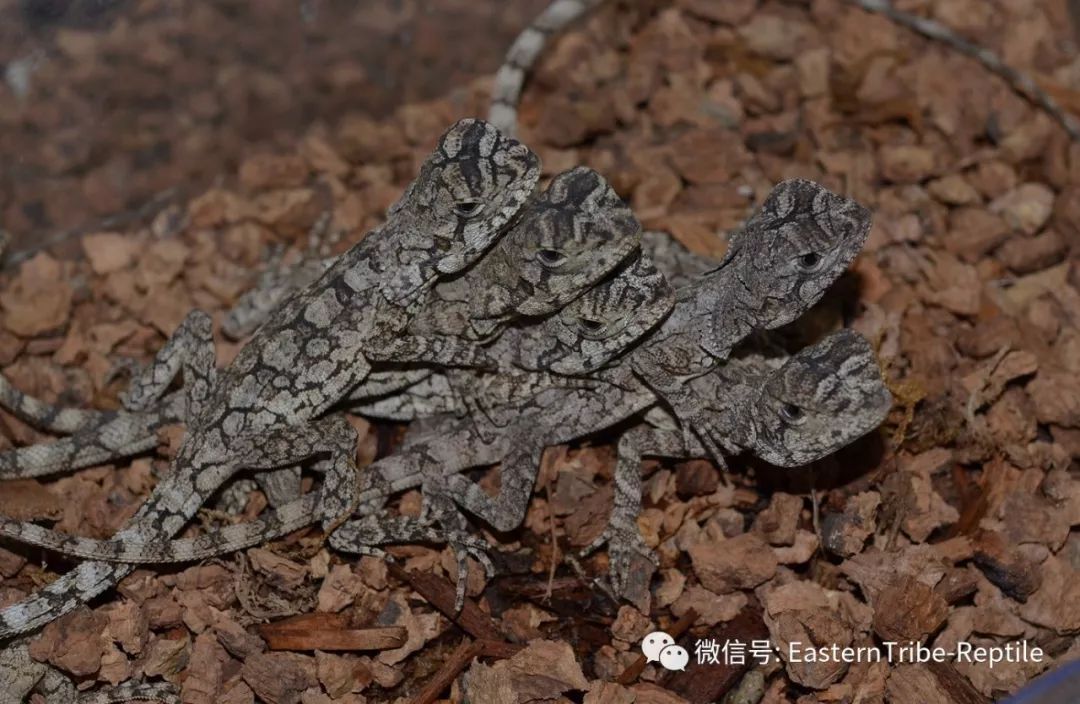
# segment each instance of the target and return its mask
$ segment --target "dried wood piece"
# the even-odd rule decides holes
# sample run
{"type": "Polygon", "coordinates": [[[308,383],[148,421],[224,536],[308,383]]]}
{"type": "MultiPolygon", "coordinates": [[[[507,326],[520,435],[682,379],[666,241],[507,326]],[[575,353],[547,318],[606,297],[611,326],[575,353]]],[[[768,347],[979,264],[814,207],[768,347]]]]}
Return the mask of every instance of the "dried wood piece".
{"type": "Polygon", "coordinates": [[[904,577],[895,582],[882,591],[874,601],[874,630],[882,639],[897,642],[921,642],[944,622],[948,611],[948,606],[944,598],[927,585],[910,577],[904,577]]]}
{"type": "Polygon", "coordinates": [[[307,658],[294,653],[279,653],[270,652],[252,655],[246,659],[240,671],[244,680],[259,697],[270,704],[295,704],[300,701],[300,694],[308,688],[318,686],[318,682],[313,658],[307,658]]]}
{"type": "Polygon", "coordinates": [[[300,615],[270,624],[259,626],[258,630],[271,650],[294,650],[359,651],[389,650],[404,645],[408,637],[406,629],[401,627],[367,628],[351,628],[347,617],[341,614],[312,613],[300,615]]]}
{"type": "Polygon", "coordinates": [[[483,656],[498,658],[509,658],[521,651],[525,646],[498,641],[477,640],[475,641],[466,641],[459,645],[437,673],[411,701],[411,704],[432,704],[475,657],[483,656]]]}
{"type": "Polygon", "coordinates": [[[464,630],[475,638],[498,641],[503,640],[501,633],[489,615],[483,612],[472,599],[467,598],[459,614],[455,609],[455,589],[453,585],[434,574],[407,571],[395,564],[390,564],[390,572],[397,578],[407,582],[426,600],[464,630]]]}

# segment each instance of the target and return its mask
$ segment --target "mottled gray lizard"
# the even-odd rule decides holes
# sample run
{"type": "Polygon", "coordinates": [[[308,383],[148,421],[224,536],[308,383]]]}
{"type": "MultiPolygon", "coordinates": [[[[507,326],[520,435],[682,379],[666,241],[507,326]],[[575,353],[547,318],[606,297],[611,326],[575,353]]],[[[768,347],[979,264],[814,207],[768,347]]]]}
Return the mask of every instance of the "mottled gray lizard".
{"type": "MultiPolygon", "coordinates": [[[[118,537],[169,537],[182,527],[213,489],[242,468],[273,468],[293,465],[313,456],[329,455],[329,463],[345,474],[352,466],[356,435],[341,416],[319,417],[343,398],[370,372],[369,360],[405,354],[449,352],[442,342],[400,337],[416,298],[436,277],[465,269],[508,227],[531,196],[539,175],[538,159],[524,146],[504,137],[484,122],[465,120],[451,128],[389,216],[388,223],[348,251],[320,279],[285,302],[272,324],[262,326],[229,366],[216,372],[208,317],[191,315],[128,392],[127,407],[136,410],[151,407],[182,367],[188,430],[169,474],[118,537]]],[[[132,569],[127,566],[88,561],[19,604],[0,610],[0,636],[20,633],[49,621],[109,587],[132,569]]]]}
{"type": "MultiPolygon", "coordinates": [[[[868,212],[812,183],[791,180],[779,185],[735,239],[731,250],[720,265],[680,291],[676,311],[629,356],[633,361],[643,348],[652,352],[656,335],[675,341],[672,350],[688,349],[686,359],[703,359],[704,373],[681,375],[663,386],[677,389],[681,403],[693,410],[691,427],[715,446],[729,449],[744,436],[717,430],[712,395],[701,393],[705,372],[727,383],[723,366],[713,363],[714,356],[692,356],[700,348],[726,353],[752,330],[772,327],[772,320],[789,321],[807,309],[845,268],[864,241],[869,225],[868,212]],[[707,296],[718,308],[704,308],[698,298],[707,296]]],[[[425,494],[447,533],[463,544],[461,517],[451,506],[456,502],[502,531],[516,526],[525,510],[539,458],[546,445],[593,433],[656,405],[658,397],[623,364],[594,375],[606,383],[584,390],[570,386],[541,386],[539,392],[519,393],[525,386],[515,381],[482,417],[474,413],[449,434],[445,425],[428,434],[425,444],[407,447],[406,453],[381,460],[361,477],[362,497],[367,497],[373,484],[383,484],[374,494],[378,499],[424,479],[425,494]],[[468,465],[470,454],[462,449],[462,434],[474,445],[488,448],[487,463],[501,460],[514,470],[505,472],[499,496],[494,499],[454,471],[468,465]],[[499,456],[498,448],[510,448],[511,457],[499,456]]],[[[612,540],[614,582],[621,584],[628,559],[643,550],[617,520],[604,538],[612,540]]],[[[400,522],[365,523],[367,543],[375,544],[437,534],[430,524],[418,524],[399,536],[394,531],[406,530],[400,522]]],[[[888,403],[878,376],[874,389],[860,386],[864,368],[850,370],[867,423],[876,425],[888,403]]],[[[340,536],[357,534],[331,534],[331,544],[345,550],[359,547],[340,536]]],[[[843,437],[841,432],[821,439],[826,444],[843,437]]],[[[683,446],[696,447],[698,442],[684,438],[683,446]]],[[[108,550],[122,553],[124,548],[114,543],[108,550]]],[[[788,456],[793,457],[802,447],[791,447],[788,456]]],[[[632,479],[620,480],[622,486],[634,486],[632,479]]],[[[848,423],[846,427],[862,428],[862,424],[848,423]]],[[[496,389],[506,381],[496,377],[496,389]]],[[[833,370],[819,369],[819,376],[833,370]]]]}
{"type": "MultiPolygon", "coordinates": [[[[522,402],[549,389],[589,386],[584,380],[540,371],[557,367],[567,374],[584,373],[604,365],[660,322],[674,304],[674,292],[646,256],[638,254],[609,279],[597,285],[556,314],[535,325],[512,329],[503,338],[518,367],[496,372],[448,370],[439,374],[461,374],[460,384],[485,403],[493,405],[522,402]]],[[[103,541],[62,534],[31,524],[0,520],[0,534],[77,556],[123,562],[156,562],[197,559],[271,539],[336,512],[326,510],[325,503],[339,504],[341,498],[352,495],[348,485],[357,482],[352,472],[331,470],[320,492],[306,495],[253,522],[224,529],[198,538],[163,544],[160,540],[121,536],[103,541]]],[[[421,483],[420,473],[384,474],[378,462],[361,473],[358,502],[379,506],[390,494],[421,483]]],[[[445,426],[457,422],[458,394],[450,393],[423,410],[427,412],[447,411],[445,426]]],[[[448,536],[458,549],[461,563],[469,553],[476,554],[475,541],[462,532],[448,536]]],[[[494,416],[482,414],[474,419],[463,419],[459,422],[475,427],[492,422],[494,416]]]]}
{"type": "MultiPolygon", "coordinates": [[[[409,324],[409,331],[421,335],[451,336],[479,342],[495,338],[503,325],[516,318],[547,314],[574,299],[624,260],[640,241],[640,224],[599,173],[580,166],[555,177],[542,195],[526,207],[523,216],[485,256],[458,276],[440,282],[424,296],[409,324]]],[[[33,477],[87,467],[153,449],[157,443],[156,430],[183,418],[183,396],[174,394],[155,407],[139,413],[60,409],[21,393],[0,376],[0,403],[25,421],[50,432],[73,434],[68,438],[0,453],[0,478],[33,477]]],[[[233,311],[245,329],[258,327],[284,298],[314,281],[336,261],[335,257],[297,263],[293,269],[260,279],[263,288],[247,295],[233,311]]],[[[360,401],[400,390],[430,373],[430,367],[375,371],[349,395],[360,401]]],[[[498,365],[502,356],[489,352],[492,363],[498,365]]]]}

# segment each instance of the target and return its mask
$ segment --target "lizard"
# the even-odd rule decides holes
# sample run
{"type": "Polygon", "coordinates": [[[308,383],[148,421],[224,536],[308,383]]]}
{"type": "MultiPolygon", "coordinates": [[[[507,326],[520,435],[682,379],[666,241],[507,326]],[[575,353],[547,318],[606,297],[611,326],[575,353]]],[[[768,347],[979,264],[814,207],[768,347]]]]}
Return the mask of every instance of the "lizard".
{"type": "MultiPolygon", "coordinates": [[[[514,40],[494,78],[488,120],[506,134],[517,136],[518,106],[524,84],[550,37],[563,30],[588,12],[602,4],[605,0],[553,0],[514,40]]],[[[883,16],[895,24],[975,60],[992,73],[1000,78],[1015,92],[1046,113],[1063,128],[1073,141],[1080,141],[1080,122],[1028,74],[1011,66],[998,54],[965,38],[949,27],[932,19],[898,9],[888,0],[844,0],[848,5],[883,16]]]]}
{"type": "MultiPolygon", "coordinates": [[[[807,181],[781,182],[736,238],[723,264],[678,291],[675,310],[658,329],[625,357],[631,361],[660,334],[694,351],[707,344],[731,348],[755,328],[773,326],[762,310],[787,322],[811,306],[845,267],[861,246],[870,225],[867,211],[807,181]],[[685,294],[704,290],[720,308],[702,310],[698,296],[685,294]],[[810,253],[815,254],[814,266],[804,269],[791,265],[810,253]],[[820,211],[823,206],[834,210],[828,218],[820,211]],[[682,327],[669,330],[673,322],[682,327]]],[[[509,530],[521,522],[543,446],[595,432],[634,415],[667,397],[644,384],[626,361],[596,374],[605,384],[585,390],[544,386],[540,393],[514,399],[510,392],[501,413],[488,413],[480,422],[499,417],[484,435],[506,438],[505,426],[525,429],[509,444],[524,455],[509,464],[515,469],[504,474],[500,495],[494,500],[465,478],[439,468],[460,465],[454,454],[456,445],[435,432],[430,441],[442,451],[410,452],[408,460],[395,455],[375,463],[361,479],[361,498],[372,483],[384,484],[376,498],[412,485],[427,474],[425,493],[438,507],[439,518],[450,524],[448,534],[461,535],[460,518],[450,507],[455,501],[500,530],[509,530]],[[580,422],[584,415],[595,425],[580,422]]],[[[685,375],[680,393],[686,406],[696,409],[690,418],[701,436],[712,437],[710,422],[694,392],[695,379],[723,366],[709,363],[702,374],[685,375]]],[[[375,524],[369,543],[385,542],[393,531],[377,531],[391,526],[401,539],[421,535],[392,522],[375,524]]],[[[617,569],[640,547],[619,542],[612,545],[617,569]]],[[[351,544],[337,533],[329,535],[331,546],[347,550],[351,544]]],[[[462,421],[462,433],[479,433],[475,417],[462,421]]],[[[612,532],[606,538],[623,541],[626,535],[612,532]]],[[[433,535],[431,527],[424,525],[424,535],[433,535]]],[[[696,448],[697,442],[692,439],[683,445],[696,448]]]]}
{"type": "MultiPolygon", "coordinates": [[[[703,406],[693,393],[692,380],[714,371],[740,341],[755,330],[772,329],[795,319],[820,299],[827,287],[845,270],[864,243],[871,224],[868,210],[811,182],[790,179],[777,185],[743,229],[735,234],[720,265],[677,290],[675,307],[659,327],[612,367],[592,374],[606,384],[589,390],[552,389],[526,403],[543,410],[532,415],[533,421],[520,420],[530,409],[518,404],[505,414],[534,439],[516,437],[512,445],[517,455],[504,475],[499,495],[494,499],[459,473],[440,471],[445,454],[421,459],[425,498],[434,505],[449,534],[460,532],[461,515],[447,508],[454,502],[501,531],[513,530],[522,520],[544,446],[596,432],[630,417],[661,400],[670,407],[683,430],[685,447],[696,447],[695,432],[719,462],[723,454],[713,435],[703,406]],[[581,422],[589,417],[595,425],[581,422]]],[[[382,542],[389,537],[408,538],[420,535],[400,523],[367,523],[367,542],[382,542]]],[[[616,569],[626,565],[639,546],[611,543],[616,569]]],[[[347,550],[347,543],[340,532],[330,535],[331,546],[347,550]]],[[[604,539],[620,540],[626,536],[610,531],[604,539]]],[[[430,526],[417,526],[428,534],[430,526]]],[[[390,457],[380,462],[401,461],[390,457]]]]}
{"type": "MultiPolygon", "coordinates": [[[[336,471],[351,472],[357,434],[340,415],[322,415],[365,378],[372,358],[388,352],[447,351],[428,341],[392,339],[407,324],[411,302],[439,275],[450,275],[467,267],[510,225],[532,194],[539,172],[538,159],[525,147],[478,120],[464,120],[451,127],[391,212],[388,223],[353,247],[318,280],[286,301],[273,323],[262,326],[225,369],[215,370],[209,317],[192,313],[130,388],[124,405],[131,411],[152,405],[183,367],[187,430],[170,472],[118,536],[170,536],[179,530],[212,490],[241,468],[282,468],[322,454],[336,471]]],[[[88,561],[23,601],[0,611],[0,637],[25,632],[53,619],[115,583],[132,569],[124,565],[88,561]]]]}
{"type": "MultiPolygon", "coordinates": [[[[486,344],[499,336],[506,323],[519,318],[544,316],[562,307],[610,272],[639,244],[641,227],[631,211],[599,173],[585,167],[577,167],[556,175],[541,196],[530,202],[519,219],[489,252],[460,274],[441,281],[422,300],[407,327],[408,334],[428,339],[453,339],[457,344],[472,343],[494,367],[513,356],[514,345],[492,348],[486,344]]],[[[358,386],[348,395],[353,399],[394,394],[430,373],[430,364],[404,369],[398,367],[382,372],[377,378],[358,386]]],[[[256,475],[273,504],[283,503],[299,494],[300,469],[296,467],[256,475]]]]}
{"type": "MultiPolygon", "coordinates": [[[[597,285],[556,314],[534,325],[515,328],[503,339],[514,353],[519,369],[491,372],[462,369],[445,372],[467,375],[475,391],[493,404],[524,400],[547,389],[588,385],[570,375],[589,371],[602,366],[661,321],[674,303],[674,292],[646,256],[640,254],[627,263],[615,275],[597,285]],[[567,377],[541,371],[553,367],[565,370],[567,377]]],[[[330,514],[322,505],[326,497],[349,494],[342,482],[354,480],[348,473],[328,473],[322,489],[285,505],[252,522],[229,527],[194,539],[166,542],[144,540],[141,536],[96,540],[63,534],[35,525],[0,519],[0,534],[75,556],[127,563],[181,561],[200,559],[272,539],[315,521],[321,513],[325,523],[330,514]]],[[[361,478],[356,502],[378,502],[400,487],[402,481],[420,485],[420,475],[381,476],[376,462],[361,478]]],[[[448,409],[443,417],[457,422],[456,394],[447,394],[431,412],[448,409]]],[[[458,558],[462,565],[467,554],[476,554],[475,541],[462,534],[451,537],[460,548],[458,558]]]]}
{"type": "MultiPolygon", "coordinates": [[[[884,381],[872,347],[863,337],[848,329],[841,329],[780,363],[757,354],[737,358],[690,382],[691,393],[703,409],[696,422],[703,423],[703,432],[730,455],[745,450],[778,467],[800,467],[835,452],[881,425],[892,406],[892,397],[884,381]]],[[[655,557],[643,542],[636,521],[641,509],[641,460],[644,455],[684,460],[713,455],[701,442],[686,443],[687,435],[677,429],[678,423],[662,406],[655,406],[645,416],[645,422],[626,431],[618,439],[614,505],[603,533],[581,552],[585,556],[607,542],[611,561],[610,582],[614,593],[626,593],[632,573],[632,560],[637,554],[655,563],[655,557]]]]}
{"type": "MultiPolygon", "coordinates": [[[[570,301],[617,266],[640,242],[640,225],[603,177],[591,169],[579,167],[558,175],[489,253],[457,277],[440,283],[428,294],[408,329],[419,334],[450,335],[479,342],[496,337],[501,326],[518,317],[543,315],[570,301]]],[[[0,478],[31,477],[89,466],[155,448],[157,428],[182,419],[182,397],[170,396],[160,406],[140,414],[59,409],[19,392],[0,376],[0,403],[28,422],[52,432],[75,435],[57,442],[27,447],[0,454],[0,478]]],[[[337,259],[321,258],[263,279],[265,289],[255,291],[230,314],[246,328],[261,323],[283,297],[311,283],[337,259]]],[[[353,398],[364,399],[396,391],[430,374],[429,368],[375,370],[365,382],[351,392],[353,398]]],[[[315,230],[322,229],[330,218],[322,217],[315,230]]]]}
{"type": "Polygon", "coordinates": [[[731,236],[728,250],[716,267],[679,288],[676,308],[662,327],[634,350],[628,359],[633,375],[660,394],[671,407],[687,435],[695,425],[695,405],[684,389],[689,380],[704,374],[723,361],[738,342],[753,331],[773,329],[789,323],[815,304],[861,249],[870,230],[871,216],[865,208],[812,182],[794,178],[776,185],[746,225],[731,236]]]}

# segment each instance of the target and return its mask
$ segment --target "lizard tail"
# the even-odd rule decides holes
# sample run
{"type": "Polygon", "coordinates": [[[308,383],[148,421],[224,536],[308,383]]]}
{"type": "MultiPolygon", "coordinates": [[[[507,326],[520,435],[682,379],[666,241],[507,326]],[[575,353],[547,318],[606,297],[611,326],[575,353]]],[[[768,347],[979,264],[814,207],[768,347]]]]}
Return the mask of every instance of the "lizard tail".
{"type": "Polygon", "coordinates": [[[175,685],[165,682],[163,683],[129,683],[89,693],[81,694],[77,700],[77,704],[120,704],[125,702],[142,701],[154,701],[166,704],[181,704],[181,699],[175,685]]]}
{"type": "Polygon", "coordinates": [[[882,15],[891,21],[934,41],[938,41],[955,50],[976,60],[990,71],[1007,82],[1013,90],[1024,96],[1047,113],[1064,128],[1072,140],[1080,142],[1080,123],[1043,89],[1039,87],[1032,77],[1008,65],[995,53],[963,38],[947,26],[933,20],[895,9],[889,0],[848,0],[865,11],[882,15]]]}
{"type": "Polygon", "coordinates": [[[76,432],[90,425],[105,421],[116,413],[103,411],[63,408],[46,403],[15,388],[4,376],[0,374],[0,406],[6,409],[21,420],[38,429],[59,434],[68,434],[76,432]]]}
{"type": "Polygon", "coordinates": [[[600,4],[604,0],[554,0],[515,39],[495,76],[488,121],[507,136],[517,136],[517,107],[525,80],[545,45],[549,36],[560,31],[600,4]]]}
{"type": "Polygon", "coordinates": [[[157,430],[163,426],[177,421],[180,402],[175,401],[152,413],[118,413],[105,415],[102,422],[83,429],[70,436],[52,442],[17,448],[0,453],[0,480],[36,477],[72,471],[105,463],[151,451],[158,445],[157,430]]]}
{"type": "Polygon", "coordinates": [[[132,566],[124,564],[109,564],[98,562],[85,562],[24,600],[0,610],[0,638],[6,638],[38,628],[73,610],[117,583],[133,570],[132,566]]]}
{"type": "Polygon", "coordinates": [[[268,512],[262,517],[248,522],[227,526],[216,531],[190,539],[148,541],[116,538],[100,540],[70,535],[33,524],[0,518],[0,536],[53,550],[66,555],[107,562],[133,563],[137,564],[197,561],[258,545],[276,539],[316,521],[320,494],[311,493],[268,512]]]}
{"type": "MultiPolygon", "coordinates": [[[[217,487],[233,473],[234,467],[227,464],[203,464],[196,469],[185,465],[185,459],[182,451],[165,479],[157,485],[149,498],[113,539],[118,541],[165,540],[176,534],[205,501],[205,487],[217,487]],[[195,476],[204,484],[196,485],[195,476]]],[[[73,610],[116,584],[135,568],[130,564],[112,564],[100,561],[84,562],[22,601],[0,610],[0,638],[6,638],[38,628],[73,610]]]]}

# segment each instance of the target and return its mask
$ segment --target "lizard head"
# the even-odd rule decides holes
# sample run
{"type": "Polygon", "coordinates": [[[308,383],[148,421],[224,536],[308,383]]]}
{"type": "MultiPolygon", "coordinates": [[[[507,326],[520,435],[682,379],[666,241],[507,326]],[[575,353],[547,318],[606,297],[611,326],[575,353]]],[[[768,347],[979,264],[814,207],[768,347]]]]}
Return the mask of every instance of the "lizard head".
{"type": "Polygon", "coordinates": [[[663,320],[674,306],[675,298],[674,290],[648,257],[640,252],[614,274],[594,286],[559,312],[542,322],[541,333],[552,341],[554,348],[540,361],[544,367],[558,374],[572,375],[592,372],[630,348],[632,344],[663,320]]]}
{"type": "Polygon", "coordinates": [[[464,119],[452,126],[440,139],[437,147],[424,163],[417,178],[389,212],[389,216],[407,216],[415,232],[430,238],[434,270],[442,274],[451,274],[462,270],[488,248],[517,216],[536,188],[540,172],[539,158],[524,145],[503,135],[492,126],[480,120],[464,119]]]}
{"type": "MultiPolygon", "coordinates": [[[[732,238],[729,249],[718,268],[737,267],[737,288],[732,292],[740,314],[749,317],[752,328],[771,329],[787,324],[812,307],[855,258],[865,242],[871,226],[871,213],[853,200],[838,195],[811,181],[792,179],[780,183],[770,193],[760,208],[732,238]]],[[[723,318],[731,312],[723,310],[716,313],[716,325],[723,325],[723,318]]]]}
{"type": "Polygon", "coordinates": [[[589,286],[613,270],[640,242],[641,227],[634,215],[600,174],[586,167],[578,167],[555,176],[545,191],[528,208],[519,221],[478,264],[477,275],[483,279],[483,286],[472,301],[470,315],[478,328],[493,327],[511,317],[544,315],[556,310],[580,295],[589,286]]]}
{"type": "Polygon", "coordinates": [[[892,398],[884,383],[873,351],[866,340],[852,330],[841,330],[794,355],[767,377],[752,407],[753,441],[751,449],[759,457],[777,466],[788,467],[804,465],[838,450],[881,424],[891,408],[892,398]]]}

